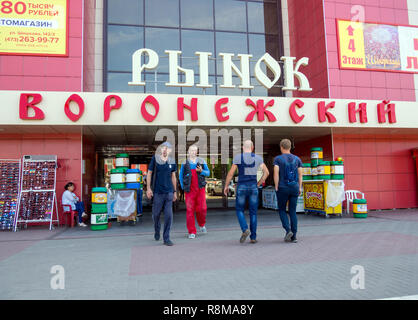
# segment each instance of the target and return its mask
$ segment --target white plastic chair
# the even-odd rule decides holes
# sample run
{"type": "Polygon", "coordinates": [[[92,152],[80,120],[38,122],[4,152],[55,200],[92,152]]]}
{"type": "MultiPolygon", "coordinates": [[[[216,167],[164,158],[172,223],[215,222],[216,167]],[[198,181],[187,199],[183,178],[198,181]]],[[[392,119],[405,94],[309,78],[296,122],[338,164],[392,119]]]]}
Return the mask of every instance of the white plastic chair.
{"type": "Polygon", "coordinates": [[[358,195],[361,195],[361,199],[364,199],[364,193],[361,192],[357,190],[347,190],[345,191],[346,207],[346,213],[349,214],[350,202],[353,203],[354,198],[355,199],[359,199],[358,195]]]}

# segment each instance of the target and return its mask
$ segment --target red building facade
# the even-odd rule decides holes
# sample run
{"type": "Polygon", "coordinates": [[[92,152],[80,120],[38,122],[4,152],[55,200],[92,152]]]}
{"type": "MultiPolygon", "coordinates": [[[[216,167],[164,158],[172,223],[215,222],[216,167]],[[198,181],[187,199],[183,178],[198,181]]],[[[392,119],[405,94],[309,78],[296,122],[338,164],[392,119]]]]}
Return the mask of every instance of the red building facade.
{"type": "MultiPolygon", "coordinates": [[[[336,19],[353,19],[352,7],[358,6],[364,9],[365,21],[387,24],[417,25],[418,7],[413,1],[375,0],[288,0],[277,2],[282,24],[279,28],[283,35],[279,41],[286,40],[288,29],[288,47],[283,50],[293,57],[309,57],[309,65],[301,69],[309,80],[312,92],[293,91],[292,96],[296,98],[347,99],[359,102],[363,100],[416,102],[418,109],[417,96],[417,74],[390,72],[354,70],[341,70],[339,64],[336,19]]],[[[330,128],[329,134],[304,140],[296,145],[296,151],[307,159],[311,147],[323,146],[325,158],[343,157],[345,161],[345,179],[346,189],[356,189],[366,193],[369,209],[413,208],[418,206],[416,169],[411,150],[418,147],[418,120],[415,128],[394,130],[385,128],[371,129],[330,128]]],[[[85,92],[105,92],[106,42],[106,10],[109,5],[106,1],[94,1],[73,0],[68,3],[68,57],[0,55],[0,91],[14,90],[24,93],[57,91],[70,93],[85,92]]],[[[23,125],[11,125],[0,122],[0,158],[14,159],[30,154],[57,154],[60,166],[57,179],[57,193],[59,200],[66,182],[73,181],[78,187],[78,191],[87,202],[95,180],[92,172],[97,166],[95,140],[86,134],[83,125],[47,125],[37,122],[23,125]]],[[[2,105],[1,108],[18,113],[18,106],[2,105]]],[[[53,108],[62,108],[59,104],[53,108]]]]}

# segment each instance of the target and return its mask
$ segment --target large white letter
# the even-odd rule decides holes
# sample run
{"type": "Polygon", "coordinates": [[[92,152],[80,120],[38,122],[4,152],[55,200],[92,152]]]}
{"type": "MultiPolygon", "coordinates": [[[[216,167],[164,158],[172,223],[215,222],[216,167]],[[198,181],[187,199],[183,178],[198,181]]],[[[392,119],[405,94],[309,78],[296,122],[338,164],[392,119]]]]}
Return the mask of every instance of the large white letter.
{"type": "Polygon", "coordinates": [[[52,265],[50,272],[52,274],[56,274],[51,278],[50,283],[51,289],[55,290],[60,289],[62,290],[65,289],[65,271],[63,266],[59,265],[54,265],[53,267],[52,265]]]}
{"type": "Polygon", "coordinates": [[[219,55],[223,57],[223,72],[224,84],[219,87],[224,88],[235,88],[235,85],[232,84],[232,69],[239,76],[241,80],[241,84],[238,88],[245,89],[253,89],[254,87],[250,85],[249,59],[253,56],[252,55],[246,54],[237,54],[241,62],[241,70],[232,62],[232,58],[235,54],[227,53],[220,53],[219,55]]]}
{"type": "Polygon", "coordinates": [[[146,69],[151,70],[157,67],[159,62],[158,54],[154,51],[150,49],[144,48],[136,51],[132,56],[132,82],[129,82],[128,85],[139,85],[144,86],[145,82],[141,81],[142,70],[146,69]],[[141,60],[143,54],[147,54],[149,58],[148,63],[142,64],[141,60]]]}
{"type": "Polygon", "coordinates": [[[268,89],[272,88],[275,83],[277,82],[281,75],[281,69],[279,63],[267,53],[265,53],[257,62],[254,69],[255,76],[260,83],[265,87],[268,89]],[[261,62],[264,62],[268,69],[270,69],[274,75],[274,79],[270,80],[263,72],[260,66],[261,62]]]}
{"type": "Polygon", "coordinates": [[[354,265],[351,269],[351,274],[355,274],[356,275],[352,277],[351,282],[351,288],[354,290],[361,289],[365,289],[365,270],[363,266],[358,265],[354,265]]]}
{"type": "Polygon", "coordinates": [[[294,78],[295,77],[298,79],[300,87],[299,86],[299,91],[312,91],[308,80],[305,75],[298,71],[299,67],[308,65],[309,58],[305,57],[300,59],[293,67],[293,63],[296,58],[294,57],[283,57],[280,59],[284,61],[284,77],[285,75],[284,84],[285,84],[283,90],[289,90],[294,91],[298,89],[295,87],[294,78]]]}
{"type": "Polygon", "coordinates": [[[192,69],[188,69],[182,68],[178,65],[178,56],[182,53],[181,51],[171,50],[165,50],[165,53],[169,55],[169,82],[164,84],[167,86],[177,86],[192,87],[194,84],[194,73],[192,69]],[[185,82],[183,83],[179,83],[178,80],[178,71],[183,72],[185,75],[185,82]]]}
{"type": "Polygon", "coordinates": [[[195,51],[195,55],[199,56],[199,67],[200,79],[200,83],[195,86],[199,87],[204,88],[209,88],[213,86],[209,84],[208,69],[208,60],[212,53],[208,52],[201,52],[197,51],[196,53],[195,51]]]}

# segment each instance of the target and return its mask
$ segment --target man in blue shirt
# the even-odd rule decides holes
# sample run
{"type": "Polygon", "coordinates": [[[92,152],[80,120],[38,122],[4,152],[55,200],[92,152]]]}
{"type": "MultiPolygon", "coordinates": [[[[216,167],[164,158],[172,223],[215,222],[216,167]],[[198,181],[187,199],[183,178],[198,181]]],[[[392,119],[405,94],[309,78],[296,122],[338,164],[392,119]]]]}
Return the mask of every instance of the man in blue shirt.
{"type": "Polygon", "coordinates": [[[290,153],[291,147],[291,141],[287,139],[283,139],[280,143],[281,155],[276,157],[274,160],[274,181],[278,204],[279,213],[282,225],[286,232],[285,239],[286,242],[291,242],[296,243],[297,222],[296,209],[298,196],[302,191],[302,162],[300,158],[290,153]],[[289,214],[291,223],[291,227],[289,227],[289,222],[286,211],[286,205],[289,200],[289,214]]]}
{"type": "Polygon", "coordinates": [[[205,177],[210,176],[210,171],[204,159],[197,157],[198,149],[196,145],[189,146],[188,157],[183,165],[181,165],[179,177],[180,184],[185,193],[186,213],[186,222],[189,235],[189,239],[194,239],[196,235],[196,230],[194,213],[196,212],[196,218],[201,232],[206,233],[207,231],[205,226],[207,210],[206,197],[206,192],[205,188],[206,182],[205,177]]]}
{"type": "Polygon", "coordinates": [[[225,183],[224,194],[228,196],[228,186],[235,172],[238,168],[238,184],[236,194],[236,212],[239,223],[242,230],[242,234],[240,239],[240,243],[244,243],[249,234],[250,235],[251,243],[256,243],[257,214],[258,204],[258,187],[264,183],[268,176],[269,172],[261,157],[253,153],[254,147],[252,141],[246,140],[243,144],[243,153],[239,154],[234,157],[232,166],[227,176],[225,183]],[[248,201],[249,206],[250,224],[250,231],[249,229],[244,214],[245,205],[248,201]],[[264,174],[262,177],[257,183],[257,171],[260,166],[264,174]]]}
{"type": "Polygon", "coordinates": [[[173,244],[169,236],[173,217],[173,213],[172,202],[177,201],[176,188],[177,184],[176,175],[177,166],[174,159],[169,157],[172,148],[170,143],[166,142],[158,146],[156,153],[152,158],[149,167],[147,177],[147,196],[150,200],[153,196],[152,217],[153,217],[155,233],[154,237],[157,242],[160,238],[160,227],[161,229],[160,219],[161,211],[164,211],[164,227],[163,236],[164,244],[171,247],[173,244]]]}

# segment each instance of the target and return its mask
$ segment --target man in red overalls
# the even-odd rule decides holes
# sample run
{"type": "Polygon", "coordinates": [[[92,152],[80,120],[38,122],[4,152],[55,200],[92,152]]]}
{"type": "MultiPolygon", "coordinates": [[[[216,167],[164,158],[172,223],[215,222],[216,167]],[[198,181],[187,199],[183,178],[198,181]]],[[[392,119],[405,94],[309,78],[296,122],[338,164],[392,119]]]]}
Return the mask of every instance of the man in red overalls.
{"type": "Polygon", "coordinates": [[[181,186],[185,193],[187,227],[190,239],[194,239],[196,235],[196,230],[194,213],[196,212],[196,218],[201,232],[206,233],[207,231],[205,226],[207,209],[206,198],[206,192],[205,187],[206,183],[205,178],[210,175],[210,171],[206,163],[203,159],[197,157],[197,145],[193,145],[189,147],[188,156],[185,163],[181,165],[179,179],[181,186]]]}

